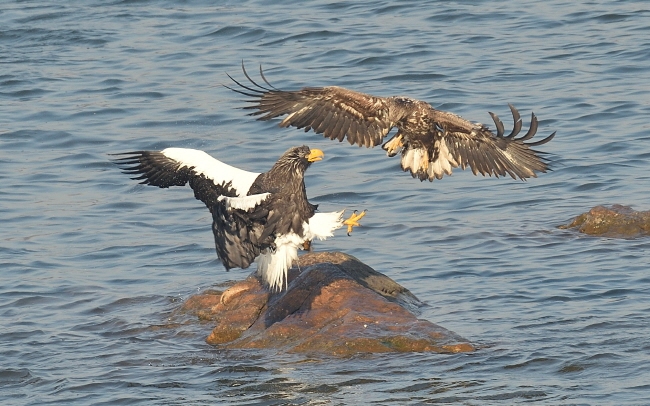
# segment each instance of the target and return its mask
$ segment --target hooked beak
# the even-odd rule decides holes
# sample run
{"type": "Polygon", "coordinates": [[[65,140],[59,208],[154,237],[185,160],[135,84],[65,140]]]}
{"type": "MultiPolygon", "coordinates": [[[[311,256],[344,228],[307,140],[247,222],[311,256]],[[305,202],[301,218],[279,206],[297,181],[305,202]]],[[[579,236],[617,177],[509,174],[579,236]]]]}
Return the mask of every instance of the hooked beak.
{"type": "Polygon", "coordinates": [[[314,162],[322,160],[324,157],[324,152],[318,149],[311,149],[311,151],[308,157],[307,158],[309,162],[314,162]]]}

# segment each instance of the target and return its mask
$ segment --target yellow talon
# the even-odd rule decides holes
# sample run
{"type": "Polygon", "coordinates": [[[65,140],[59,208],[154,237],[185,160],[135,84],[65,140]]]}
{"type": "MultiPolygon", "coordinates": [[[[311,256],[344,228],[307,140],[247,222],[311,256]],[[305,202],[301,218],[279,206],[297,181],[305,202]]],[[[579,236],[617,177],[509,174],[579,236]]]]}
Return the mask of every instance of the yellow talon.
{"type": "Polygon", "coordinates": [[[364,217],[367,211],[368,210],[363,210],[361,213],[357,214],[357,210],[355,210],[351,216],[346,220],[342,224],[347,225],[348,229],[347,231],[348,237],[352,231],[354,226],[361,226],[361,224],[357,221],[364,217]]]}
{"type": "Polygon", "coordinates": [[[403,136],[400,134],[395,136],[390,140],[384,144],[383,149],[387,151],[387,155],[391,157],[396,155],[400,149],[404,146],[404,144],[402,140],[403,136]]]}

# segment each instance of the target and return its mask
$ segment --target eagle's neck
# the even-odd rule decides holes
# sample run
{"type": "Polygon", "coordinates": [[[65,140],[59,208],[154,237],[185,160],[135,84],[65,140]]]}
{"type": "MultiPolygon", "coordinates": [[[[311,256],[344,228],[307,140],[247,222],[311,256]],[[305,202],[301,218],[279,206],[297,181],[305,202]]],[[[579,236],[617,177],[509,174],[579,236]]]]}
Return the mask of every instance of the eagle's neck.
{"type": "Polygon", "coordinates": [[[304,174],[306,170],[306,166],[294,161],[279,161],[267,172],[260,174],[251,187],[248,194],[269,193],[286,193],[290,194],[295,193],[297,198],[307,200],[304,182],[304,174]]]}
{"type": "Polygon", "coordinates": [[[303,231],[302,228],[303,223],[313,216],[317,207],[308,202],[304,180],[304,174],[309,164],[305,164],[301,162],[289,161],[281,161],[275,164],[271,170],[265,173],[260,174],[253,184],[248,194],[269,193],[273,194],[268,204],[274,204],[271,202],[284,202],[278,204],[287,205],[294,210],[294,220],[290,230],[301,235],[303,231]]]}

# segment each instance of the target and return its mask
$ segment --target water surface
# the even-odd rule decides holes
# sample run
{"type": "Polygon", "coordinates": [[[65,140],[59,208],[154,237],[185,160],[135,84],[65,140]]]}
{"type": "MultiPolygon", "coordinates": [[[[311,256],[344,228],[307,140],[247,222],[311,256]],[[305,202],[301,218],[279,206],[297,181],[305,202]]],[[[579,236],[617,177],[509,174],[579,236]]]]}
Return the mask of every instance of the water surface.
{"type": "Polygon", "coordinates": [[[596,205],[620,203],[647,211],[650,105],[650,9],[645,2],[602,0],[583,2],[533,2],[306,1],[295,7],[262,0],[229,2],[114,1],[65,5],[38,1],[5,2],[0,12],[0,266],[0,398],[3,404],[310,404],[650,404],[649,241],[590,238],[555,227],[596,205]],[[370,209],[362,224],[349,239],[343,232],[315,248],[345,251],[403,284],[428,305],[420,316],[457,332],[483,348],[472,355],[386,354],[338,360],[262,351],[222,351],[203,343],[212,326],[174,313],[186,297],[248,274],[240,269],[226,273],[214,254],[209,212],[184,188],[165,190],[137,185],[110,163],[108,153],[170,147],[199,148],[250,171],[265,171],[288,147],[304,144],[324,150],[327,158],[309,169],[306,179],[308,194],[323,210],[370,209]],[[220,85],[236,74],[243,59],[254,73],[261,62],[271,83],[282,89],[335,84],[378,95],[409,95],[477,121],[492,122],[486,111],[497,112],[508,126],[508,102],[519,108],[527,127],[531,110],[540,118],[540,137],[558,130],[556,138],[546,146],[555,170],[527,182],[475,177],[468,170],[432,183],[413,180],[379,149],[361,149],[246,117],[237,96],[220,85]]]}

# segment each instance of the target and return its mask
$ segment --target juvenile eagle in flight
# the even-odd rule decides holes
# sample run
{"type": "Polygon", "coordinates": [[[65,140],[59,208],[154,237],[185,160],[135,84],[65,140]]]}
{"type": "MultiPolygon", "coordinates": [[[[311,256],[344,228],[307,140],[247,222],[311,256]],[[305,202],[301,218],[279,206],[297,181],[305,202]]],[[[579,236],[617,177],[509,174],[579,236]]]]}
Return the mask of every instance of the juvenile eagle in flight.
{"type": "Polygon", "coordinates": [[[244,84],[227,75],[238,87],[226,87],[251,99],[245,100],[253,104],[243,108],[257,110],[249,115],[260,116],[258,120],[269,120],[276,117],[286,115],[279,125],[283,127],[292,126],[311,130],[328,138],[342,141],[345,137],[350,144],[368,147],[378,146],[395,126],[398,130],[395,135],[381,146],[391,158],[401,151],[401,168],[422,181],[442,178],[444,174],[451,175],[453,168],[460,167],[464,169],[469,166],[474,174],[502,176],[509,175],[514,179],[536,178],[536,172],[545,172],[549,169],[543,153],[530,148],[548,143],[556,133],[536,142],[527,142],[537,133],[538,121],[533,113],[528,133],[516,139],[522,127],[522,122],[516,107],[509,105],[514,121],[514,127],[510,135],[504,136],[504,126],[498,116],[489,112],[496,126],[496,135],[481,123],[473,123],[455,114],[435,109],[429,103],[405,97],[378,97],[335,86],[321,87],[307,87],[293,91],[283,91],[272,86],[265,77],[260,66],[260,75],[266,86],[256,83],[247,73],[242,63],[243,73],[251,84],[244,84]]]}
{"type": "Polygon", "coordinates": [[[271,290],[281,290],[287,285],[287,271],[298,257],[297,249],[314,238],[323,239],[332,236],[335,230],[347,224],[349,234],[366,212],[354,213],[348,220],[342,221],[343,211],[324,213],[316,212],[317,207],[307,200],[303,174],[312,163],[323,159],[324,153],[320,150],[303,146],[291,148],[285,152],[269,171],[261,174],[245,171],[226,164],[199,150],[179,148],[168,148],[161,151],[139,151],[116,154],[126,156],[113,160],[129,175],[140,175],[133,178],[141,183],[165,188],[190,184],[196,198],[204,203],[210,211],[213,219],[212,230],[214,235],[217,255],[227,270],[237,267],[246,269],[253,261],[257,261],[257,273],[271,290]]]}

